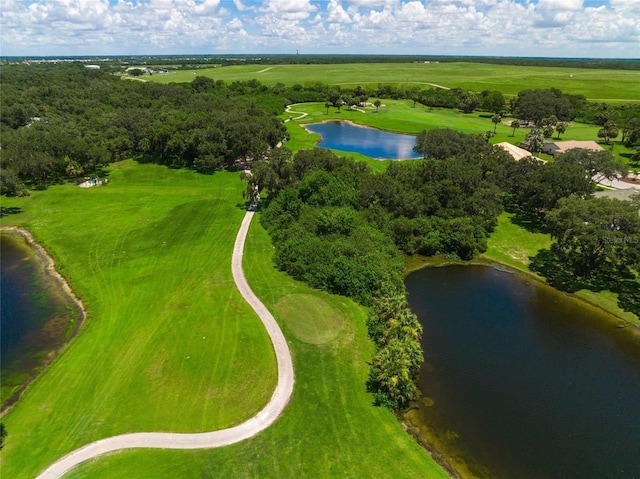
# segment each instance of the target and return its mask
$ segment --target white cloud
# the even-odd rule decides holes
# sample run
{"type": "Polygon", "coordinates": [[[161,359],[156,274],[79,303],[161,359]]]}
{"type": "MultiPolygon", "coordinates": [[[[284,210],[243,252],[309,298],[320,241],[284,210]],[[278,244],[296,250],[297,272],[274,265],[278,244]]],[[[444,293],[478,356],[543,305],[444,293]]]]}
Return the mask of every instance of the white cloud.
{"type": "Polygon", "coordinates": [[[286,19],[293,20],[300,20],[308,18],[312,12],[316,10],[315,6],[311,4],[309,0],[268,0],[266,10],[268,12],[286,19]]]}
{"type": "Polygon", "coordinates": [[[405,53],[495,55],[637,57],[640,40],[640,0],[614,0],[596,7],[585,7],[583,0],[76,0],[0,0],[0,40],[4,55],[176,53],[250,52],[261,53],[291,51],[337,53],[405,53]]]}
{"type": "Polygon", "coordinates": [[[219,5],[220,1],[218,0],[205,0],[200,3],[196,3],[194,10],[195,13],[199,15],[209,15],[214,13],[217,9],[219,5]]]}
{"type": "Polygon", "coordinates": [[[557,10],[570,10],[577,11],[583,8],[583,0],[538,0],[538,6],[544,9],[557,10]]]}
{"type": "Polygon", "coordinates": [[[338,1],[339,0],[330,0],[327,9],[328,15],[326,20],[330,23],[351,23],[352,21],[351,17],[338,1]]]}

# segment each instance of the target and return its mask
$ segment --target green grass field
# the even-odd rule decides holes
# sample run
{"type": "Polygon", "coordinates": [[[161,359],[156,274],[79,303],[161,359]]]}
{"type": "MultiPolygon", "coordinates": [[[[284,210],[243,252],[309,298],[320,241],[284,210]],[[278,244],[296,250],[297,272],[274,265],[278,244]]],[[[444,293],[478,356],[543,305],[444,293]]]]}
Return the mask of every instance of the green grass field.
{"type": "Polygon", "coordinates": [[[302,84],[315,81],[348,87],[354,87],[358,85],[376,87],[379,83],[416,85],[428,89],[432,84],[475,91],[498,90],[507,95],[516,95],[520,90],[555,87],[566,93],[585,95],[591,101],[605,101],[615,103],[640,102],[640,71],[552,67],[540,67],[463,63],[398,64],[281,65],[252,65],[173,71],[165,75],[144,76],[144,80],[164,83],[177,82],[190,82],[198,75],[228,82],[258,79],[262,84],[271,85],[279,82],[287,85],[302,84]]]}
{"type": "MultiPolygon", "coordinates": [[[[3,218],[3,224],[25,225],[53,253],[61,270],[88,307],[89,318],[79,335],[55,362],[28,389],[21,400],[3,419],[9,433],[2,454],[2,477],[30,478],[58,457],[90,441],[118,433],[140,431],[198,431],[222,428],[246,420],[266,403],[276,384],[273,352],[261,324],[237,292],[231,278],[230,259],[233,242],[244,212],[240,206],[243,186],[236,173],[217,173],[212,176],[125,161],[114,165],[109,186],[84,190],[70,185],[56,186],[25,199],[3,199],[3,206],[21,206],[22,213],[3,218]]],[[[197,477],[390,477],[446,477],[439,467],[404,431],[391,412],[374,406],[364,387],[373,346],[366,338],[365,312],[347,299],[314,291],[273,269],[271,242],[256,220],[249,233],[244,267],[251,286],[279,320],[292,350],[296,379],[294,395],[282,418],[257,437],[225,449],[198,451],[135,450],[109,455],[77,468],[68,477],[192,478],[197,477]]]]}
{"type": "Polygon", "coordinates": [[[237,230],[244,212],[235,204],[241,202],[242,183],[235,172],[207,176],[128,161],[114,165],[109,186],[87,190],[68,185],[54,187],[25,199],[3,199],[3,206],[18,205],[23,213],[3,218],[3,223],[14,222],[28,228],[49,251],[88,309],[88,319],[77,336],[51,367],[30,386],[16,407],[3,418],[10,435],[2,452],[2,476],[28,479],[58,457],[90,441],[115,434],[137,431],[204,431],[232,426],[252,416],[266,404],[275,386],[276,376],[274,352],[263,326],[236,290],[230,272],[230,257],[237,230]]]}
{"type": "MultiPolygon", "coordinates": [[[[491,115],[480,113],[465,114],[455,110],[424,107],[418,104],[414,108],[411,100],[381,100],[384,105],[376,111],[375,107],[359,108],[364,112],[342,108],[339,113],[336,108],[329,108],[328,113],[323,103],[309,103],[293,105],[291,113],[287,112],[282,115],[283,119],[294,118],[285,124],[291,140],[285,145],[293,150],[312,148],[320,139],[319,135],[309,133],[300,125],[331,120],[348,120],[359,124],[401,133],[417,134],[423,130],[438,128],[448,128],[470,134],[481,134],[487,131],[493,131],[494,125],[491,121],[491,115]],[[298,119],[301,113],[308,113],[305,117],[298,119]]],[[[491,143],[507,142],[517,145],[523,141],[529,129],[525,128],[516,129],[515,133],[509,125],[512,118],[505,118],[501,124],[497,125],[495,136],[490,139],[491,143]]],[[[571,122],[560,140],[587,140],[598,141],[597,133],[600,127],[575,122],[571,122]]],[[[600,143],[603,148],[610,150],[621,161],[628,163],[628,159],[621,155],[631,152],[618,142],[613,141],[610,145],[600,143]]],[[[386,168],[385,162],[381,162],[349,152],[336,152],[366,161],[377,171],[386,168]]],[[[547,155],[541,154],[542,158],[549,159],[547,155]]],[[[556,140],[558,135],[554,134],[552,140],[556,140]]]]}
{"type": "Polygon", "coordinates": [[[364,384],[368,371],[367,361],[372,353],[372,345],[366,338],[363,310],[350,300],[313,290],[273,269],[271,259],[273,251],[269,237],[258,223],[254,222],[249,233],[245,259],[245,269],[251,286],[280,322],[291,347],[296,375],[296,385],[291,402],[280,419],[259,436],[226,448],[197,452],[133,451],[107,457],[82,467],[69,477],[111,478],[116,477],[157,478],[200,477],[267,478],[359,478],[366,477],[411,478],[447,477],[403,430],[393,415],[385,409],[372,407],[370,395],[365,392],[364,384]],[[300,313],[290,308],[303,296],[310,300],[302,313],[309,314],[308,331],[337,320],[325,317],[326,312],[340,312],[340,325],[338,335],[326,343],[313,344],[306,339],[302,342],[288,325],[300,322],[300,313]]]}

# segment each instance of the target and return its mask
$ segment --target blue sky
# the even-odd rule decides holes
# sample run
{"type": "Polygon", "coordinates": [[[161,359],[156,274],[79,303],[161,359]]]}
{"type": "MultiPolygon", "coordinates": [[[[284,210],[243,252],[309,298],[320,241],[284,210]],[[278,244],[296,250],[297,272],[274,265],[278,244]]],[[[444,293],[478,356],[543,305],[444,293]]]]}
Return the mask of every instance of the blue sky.
{"type": "Polygon", "coordinates": [[[640,0],[270,0],[0,0],[0,55],[71,55],[273,53],[320,53],[533,56],[640,58],[640,0]]]}

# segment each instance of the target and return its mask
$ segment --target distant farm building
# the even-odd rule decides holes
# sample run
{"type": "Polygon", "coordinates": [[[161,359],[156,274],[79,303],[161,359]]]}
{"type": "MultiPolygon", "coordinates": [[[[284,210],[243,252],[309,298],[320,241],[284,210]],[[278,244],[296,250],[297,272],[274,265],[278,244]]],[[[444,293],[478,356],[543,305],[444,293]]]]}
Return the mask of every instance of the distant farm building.
{"type": "Polygon", "coordinates": [[[594,141],[558,141],[556,142],[544,141],[543,151],[548,154],[553,155],[566,152],[568,150],[577,148],[590,150],[593,151],[604,151],[604,148],[594,141]]]}
{"type": "Polygon", "coordinates": [[[87,69],[98,70],[101,68],[100,65],[88,64],[89,65],[85,65],[86,70],[87,69]]]}

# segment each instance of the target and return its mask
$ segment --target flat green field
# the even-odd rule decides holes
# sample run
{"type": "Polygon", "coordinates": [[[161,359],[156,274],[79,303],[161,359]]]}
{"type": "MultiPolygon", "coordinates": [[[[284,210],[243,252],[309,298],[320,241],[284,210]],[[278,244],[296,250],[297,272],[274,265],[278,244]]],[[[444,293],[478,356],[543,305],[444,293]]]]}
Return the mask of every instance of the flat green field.
{"type": "Polygon", "coordinates": [[[3,206],[18,205],[24,212],[3,218],[3,223],[15,223],[28,228],[49,251],[88,309],[88,318],[78,335],[49,369],[28,388],[16,407],[3,418],[9,434],[2,456],[3,477],[30,478],[55,459],[87,442],[119,433],[139,431],[204,431],[236,425],[256,413],[269,400],[276,382],[275,355],[261,323],[236,290],[229,267],[234,238],[244,212],[240,207],[242,184],[237,174],[225,173],[208,176],[127,161],[113,165],[109,186],[84,190],[71,185],[56,186],[25,199],[3,199],[3,206]]]}
{"type": "Polygon", "coordinates": [[[385,63],[379,64],[291,65],[252,65],[173,71],[165,75],[143,76],[145,80],[167,83],[172,82],[190,82],[198,75],[228,82],[258,79],[262,84],[271,85],[279,82],[288,85],[317,81],[330,84],[353,87],[358,85],[376,87],[379,83],[415,85],[426,88],[436,85],[452,88],[459,88],[476,91],[498,90],[507,95],[516,95],[520,90],[555,87],[566,93],[583,94],[591,101],[624,102],[640,102],[640,71],[500,65],[461,62],[420,64],[415,63],[399,64],[385,63]]]}
{"type": "MultiPolygon", "coordinates": [[[[3,417],[8,433],[1,455],[2,477],[30,479],[55,459],[93,440],[124,432],[147,431],[206,431],[234,425],[255,414],[270,398],[276,379],[273,351],[262,325],[237,292],[231,277],[230,258],[235,235],[244,213],[241,195],[244,186],[235,172],[207,175],[126,161],[114,164],[108,186],[85,190],[69,185],[56,186],[27,198],[3,199],[3,206],[23,208],[21,213],[3,218],[1,223],[25,226],[54,255],[60,269],[86,304],[89,316],[80,333],[47,370],[27,390],[17,405],[3,417]]],[[[365,313],[350,300],[313,291],[272,268],[273,251],[268,237],[257,221],[251,227],[244,266],[251,286],[280,321],[293,353],[296,382],[293,398],[280,421],[259,436],[231,447],[204,451],[139,450],[112,454],[77,468],[68,477],[192,478],[197,477],[447,477],[427,454],[406,434],[390,411],[373,407],[364,387],[373,346],[366,338],[365,313]],[[307,323],[300,322],[302,305],[307,323]]]]}

